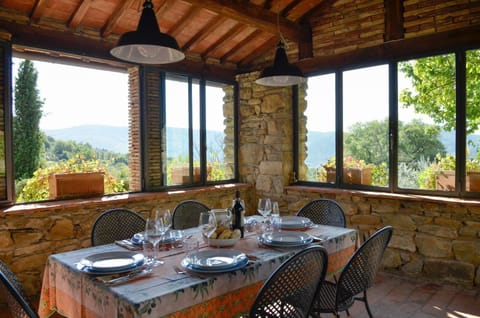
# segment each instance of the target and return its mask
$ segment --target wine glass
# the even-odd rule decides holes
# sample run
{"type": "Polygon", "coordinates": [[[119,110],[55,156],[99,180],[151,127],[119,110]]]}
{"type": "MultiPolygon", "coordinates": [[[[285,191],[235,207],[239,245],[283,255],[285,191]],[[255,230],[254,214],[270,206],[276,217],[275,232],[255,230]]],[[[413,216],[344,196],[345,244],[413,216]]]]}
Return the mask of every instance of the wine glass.
{"type": "Polygon", "coordinates": [[[272,207],[271,202],[269,198],[260,198],[258,204],[258,211],[264,218],[265,221],[270,214],[272,210],[272,207]]]}
{"type": "Polygon", "coordinates": [[[201,231],[204,238],[208,240],[208,239],[215,231],[217,227],[217,223],[215,215],[215,213],[210,211],[211,212],[204,212],[200,213],[199,220],[199,227],[201,231]]]}
{"type": "Polygon", "coordinates": [[[152,265],[155,266],[163,264],[164,262],[158,259],[158,250],[159,242],[163,239],[165,234],[171,226],[171,216],[169,210],[154,210],[146,221],[146,226],[144,236],[144,240],[152,244],[153,248],[153,258],[152,265]]]}

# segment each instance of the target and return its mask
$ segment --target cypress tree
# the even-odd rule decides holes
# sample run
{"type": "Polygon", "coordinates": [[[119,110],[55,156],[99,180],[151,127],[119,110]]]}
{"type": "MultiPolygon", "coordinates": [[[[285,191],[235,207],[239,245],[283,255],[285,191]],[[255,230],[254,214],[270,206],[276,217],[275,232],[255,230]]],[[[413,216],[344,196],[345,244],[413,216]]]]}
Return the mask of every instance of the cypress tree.
{"type": "Polygon", "coordinates": [[[37,81],[38,73],[34,66],[33,62],[29,60],[25,60],[19,65],[19,69],[15,84],[14,96],[15,100],[15,112],[13,124],[13,142],[14,154],[15,176],[16,180],[31,178],[39,166],[40,162],[40,155],[42,144],[42,136],[39,125],[42,114],[43,101],[40,99],[39,92],[37,88],[37,81]]]}

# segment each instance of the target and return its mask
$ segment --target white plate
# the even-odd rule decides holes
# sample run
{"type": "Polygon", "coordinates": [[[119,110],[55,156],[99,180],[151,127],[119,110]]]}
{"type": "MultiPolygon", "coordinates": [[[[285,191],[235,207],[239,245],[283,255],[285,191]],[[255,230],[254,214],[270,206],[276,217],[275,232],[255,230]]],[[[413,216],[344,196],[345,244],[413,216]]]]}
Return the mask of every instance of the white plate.
{"type": "Polygon", "coordinates": [[[185,269],[189,271],[201,273],[219,273],[233,271],[240,269],[244,267],[248,264],[248,258],[246,258],[242,261],[238,263],[233,266],[224,268],[203,268],[193,267],[191,263],[190,264],[187,258],[186,258],[181,261],[181,266],[185,269]]]}
{"type": "Polygon", "coordinates": [[[84,269],[89,272],[96,273],[107,273],[127,271],[135,268],[142,265],[145,261],[144,255],[140,253],[132,252],[121,251],[117,252],[109,252],[101,253],[90,255],[81,260],[79,264],[83,270],[84,269]]]}
{"type": "Polygon", "coordinates": [[[191,268],[208,270],[225,269],[229,268],[234,267],[240,263],[244,262],[247,258],[245,254],[240,251],[236,250],[229,249],[227,250],[208,250],[200,251],[189,256],[185,258],[187,265],[191,265],[191,268]]]}
{"type": "Polygon", "coordinates": [[[260,238],[261,243],[268,245],[274,246],[285,247],[295,247],[300,246],[307,245],[313,242],[313,237],[306,233],[302,232],[288,231],[280,232],[264,233],[260,238]]]}
{"type": "Polygon", "coordinates": [[[283,216],[285,217],[281,217],[281,220],[280,227],[286,229],[301,229],[309,227],[312,223],[310,219],[305,217],[293,216],[283,216]]]}

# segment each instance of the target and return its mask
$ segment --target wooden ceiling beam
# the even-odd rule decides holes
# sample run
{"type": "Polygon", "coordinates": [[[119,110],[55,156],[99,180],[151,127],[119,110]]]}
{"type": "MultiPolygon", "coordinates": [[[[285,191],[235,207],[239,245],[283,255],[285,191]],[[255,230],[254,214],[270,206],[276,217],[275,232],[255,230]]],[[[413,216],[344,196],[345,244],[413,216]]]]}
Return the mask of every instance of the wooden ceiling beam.
{"type": "MultiPolygon", "coordinates": [[[[264,55],[266,55],[270,52],[274,53],[275,52],[278,39],[276,36],[273,36],[263,44],[255,49],[255,52],[253,52],[248,56],[242,60],[238,63],[237,64],[240,69],[243,69],[248,66],[255,60],[259,58],[264,55]]],[[[251,71],[250,69],[247,71],[251,71]]]]}
{"type": "Polygon", "coordinates": [[[400,39],[404,37],[403,18],[403,0],[384,0],[385,14],[385,40],[386,42],[400,39]]]}
{"type": "MultiPolygon", "coordinates": [[[[296,21],[294,21],[302,24],[307,23],[308,23],[312,17],[318,17],[323,15],[329,8],[331,6],[335,3],[335,0],[324,0],[318,4],[313,8],[306,14],[296,21]]],[[[387,1],[389,0],[384,0],[387,1]]]]}
{"type": "Polygon", "coordinates": [[[136,0],[128,0],[124,1],[121,1],[119,6],[118,6],[110,17],[106,24],[103,28],[101,33],[103,38],[104,37],[108,37],[111,33],[112,34],[114,29],[115,29],[119,22],[124,16],[127,10],[136,0]]]}
{"type": "Polygon", "coordinates": [[[187,51],[195,44],[200,42],[208,36],[210,35],[225,22],[227,18],[218,16],[213,18],[212,19],[212,20],[200,30],[186,43],[182,46],[182,51],[187,51]]]}
{"type": "Polygon", "coordinates": [[[191,22],[192,18],[196,16],[201,10],[201,8],[196,6],[192,6],[188,12],[179,20],[177,22],[169,31],[169,34],[174,37],[176,37],[187,25],[187,24],[191,22]]]}
{"type": "Polygon", "coordinates": [[[220,59],[221,64],[223,64],[228,58],[236,53],[242,47],[253,40],[256,37],[262,33],[262,31],[258,30],[258,29],[254,31],[244,39],[231,48],[228,52],[223,55],[220,59]]]}
{"type": "Polygon", "coordinates": [[[49,0],[37,0],[30,15],[31,22],[34,23],[38,23],[43,14],[43,12],[48,3],[49,0]]]}
{"type": "Polygon", "coordinates": [[[77,8],[71,17],[70,21],[68,23],[68,27],[71,29],[75,29],[80,23],[83,19],[86,14],[86,13],[90,7],[93,0],[83,0],[77,8]]]}
{"type": "Polygon", "coordinates": [[[226,41],[231,37],[235,35],[242,30],[243,26],[239,23],[238,22],[235,26],[213,43],[207,48],[206,48],[202,54],[202,59],[206,59],[210,53],[216,49],[220,44],[226,41]]]}
{"type": "MultiPolygon", "coordinates": [[[[200,6],[208,10],[215,12],[220,15],[228,17],[243,24],[252,26],[266,32],[274,34],[278,33],[277,26],[277,15],[269,10],[265,10],[263,7],[245,3],[239,3],[239,1],[231,0],[181,0],[193,5],[200,6]]],[[[283,36],[293,42],[301,42],[308,41],[305,28],[299,24],[293,22],[280,16],[280,30],[283,36]]]]}

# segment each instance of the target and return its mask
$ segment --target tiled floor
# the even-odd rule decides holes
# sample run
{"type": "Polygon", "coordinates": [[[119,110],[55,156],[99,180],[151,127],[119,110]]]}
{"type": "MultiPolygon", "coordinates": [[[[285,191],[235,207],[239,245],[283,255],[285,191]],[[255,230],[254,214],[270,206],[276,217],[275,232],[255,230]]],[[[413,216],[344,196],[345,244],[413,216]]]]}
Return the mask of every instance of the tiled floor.
{"type": "MultiPolygon", "coordinates": [[[[402,278],[381,272],[377,277],[375,285],[368,291],[369,303],[375,318],[436,318],[440,317],[457,318],[480,318],[480,290],[468,290],[459,288],[449,285],[442,285],[402,278]]],[[[369,318],[363,302],[356,302],[350,310],[350,318],[369,318]]],[[[0,317],[3,318],[11,317],[6,307],[0,307],[0,317]]],[[[333,315],[325,314],[321,318],[333,317],[333,315]]],[[[347,317],[346,313],[342,313],[341,318],[347,317]]]]}
{"type": "MultiPolygon", "coordinates": [[[[480,290],[469,290],[456,287],[452,285],[442,285],[402,278],[381,272],[377,277],[375,286],[368,291],[369,302],[374,318],[434,318],[438,317],[461,318],[480,318],[480,290]]],[[[355,318],[364,318],[368,317],[365,307],[363,302],[357,301],[350,311],[350,317],[355,318]]],[[[347,317],[346,313],[342,313],[340,317],[347,317]]],[[[322,317],[332,317],[332,315],[322,315],[322,317]]]]}

